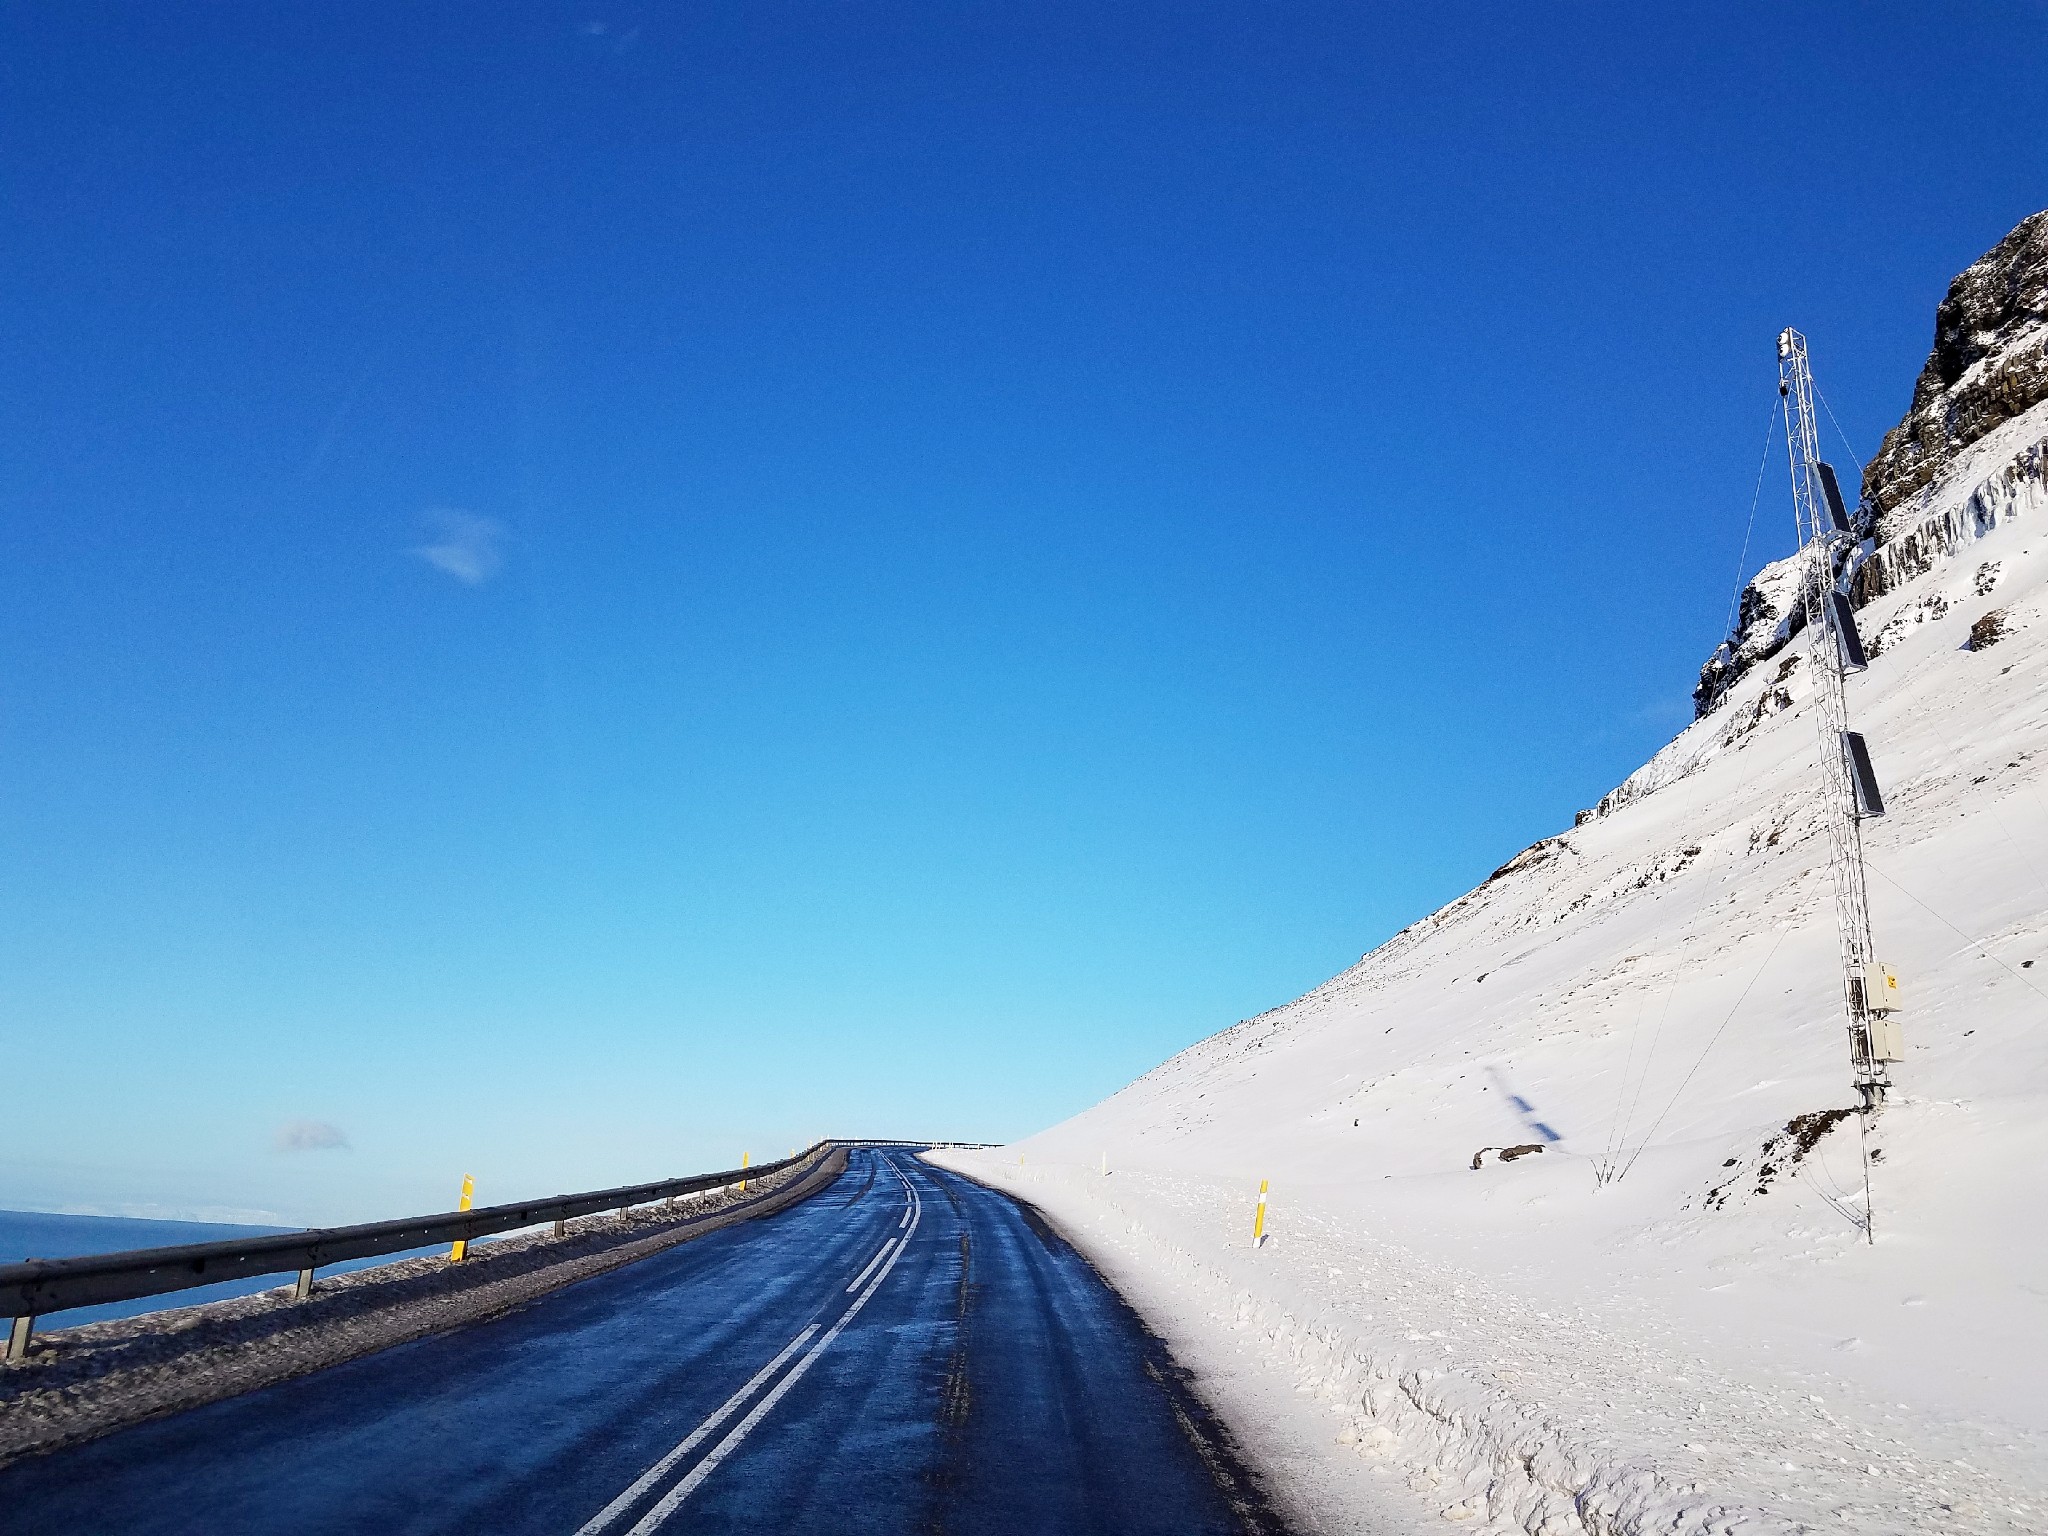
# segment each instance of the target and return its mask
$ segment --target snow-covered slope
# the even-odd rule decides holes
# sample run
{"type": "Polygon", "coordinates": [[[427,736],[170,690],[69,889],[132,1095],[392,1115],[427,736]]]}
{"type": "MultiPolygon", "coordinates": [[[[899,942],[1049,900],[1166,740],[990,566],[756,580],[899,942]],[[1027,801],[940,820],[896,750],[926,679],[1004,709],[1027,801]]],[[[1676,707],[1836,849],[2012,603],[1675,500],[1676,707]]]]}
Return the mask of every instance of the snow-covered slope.
{"type": "Polygon", "coordinates": [[[1899,1092],[1867,1131],[1877,1242],[1860,1233],[1865,1148],[1851,1094],[1804,643],[1758,667],[1579,827],[1524,851],[1482,886],[1405,931],[1308,996],[1203,1041],[1078,1118],[1008,1150],[947,1159],[1040,1201],[1189,1356],[1327,1529],[1397,1529],[1409,1519],[1502,1531],[2048,1531],[2048,744],[2048,401],[1974,443],[1914,500],[1914,526],[1944,528],[1859,615],[1876,655],[1847,688],[1852,720],[1869,738],[1890,814],[1865,826],[1878,950],[1905,986],[1899,1092]],[[1271,1244],[1251,1248],[1251,1202],[1261,1179],[1272,1180],[1271,1244]],[[1480,1149],[1542,1145],[1510,1163],[1480,1149]]]}

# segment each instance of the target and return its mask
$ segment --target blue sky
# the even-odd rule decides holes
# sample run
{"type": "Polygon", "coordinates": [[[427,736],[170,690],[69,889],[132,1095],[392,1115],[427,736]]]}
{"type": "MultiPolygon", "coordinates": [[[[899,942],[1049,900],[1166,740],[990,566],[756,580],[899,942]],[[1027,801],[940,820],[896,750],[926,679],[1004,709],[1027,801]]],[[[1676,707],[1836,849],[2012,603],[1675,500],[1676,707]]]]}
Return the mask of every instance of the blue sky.
{"type": "MultiPolygon", "coordinates": [[[[1858,455],[1902,412],[1948,278],[2048,199],[2042,4],[1801,6],[830,3],[801,3],[13,7],[0,22],[0,325],[0,1022],[9,1041],[0,1202],[328,1220],[447,1203],[465,1170],[486,1199],[720,1165],[825,1132],[1011,1137],[1064,1117],[1212,1030],[1299,994],[1591,803],[1673,733],[1726,613],[1774,384],[1773,335],[1794,322],[1858,455]]],[[[1791,544],[1773,474],[1749,564],[1791,544]]]]}

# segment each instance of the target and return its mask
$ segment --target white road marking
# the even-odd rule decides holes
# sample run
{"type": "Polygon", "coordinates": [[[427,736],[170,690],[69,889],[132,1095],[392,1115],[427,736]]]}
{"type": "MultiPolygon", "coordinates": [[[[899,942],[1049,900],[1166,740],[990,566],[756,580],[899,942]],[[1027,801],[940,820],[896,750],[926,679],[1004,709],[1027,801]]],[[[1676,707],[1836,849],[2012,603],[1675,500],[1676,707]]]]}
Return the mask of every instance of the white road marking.
{"type": "Polygon", "coordinates": [[[845,1294],[851,1294],[861,1286],[872,1270],[886,1258],[890,1251],[896,1244],[896,1239],[889,1239],[857,1276],[845,1289],[845,1294]]]}
{"type": "Polygon", "coordinates": [[[860,1295],[748,1415],[628,1532],[628,1536],[651,1536],[728,1455],[741,1444],[873,1296],[900,1259],[921,1220],[921,1198],[905,1179],[913,1204],[909,1232],[860,1295]]]}
{"type": "Polygon", "coordinates": [[[908,1224],[911,1214],[911,1207],[907,1205],[903,1218],[899,1223],[899,1230],[908,1224]]]}
{"type": "Polygon", "coordinates": [[[637,1480],[576,1532],[574,1536],[595,1536],[615,1520],[713,1432],[820,1329],[816,1323],[809,1325],[774,1358],[701,1424],[653,1465],[637,1480]]]}

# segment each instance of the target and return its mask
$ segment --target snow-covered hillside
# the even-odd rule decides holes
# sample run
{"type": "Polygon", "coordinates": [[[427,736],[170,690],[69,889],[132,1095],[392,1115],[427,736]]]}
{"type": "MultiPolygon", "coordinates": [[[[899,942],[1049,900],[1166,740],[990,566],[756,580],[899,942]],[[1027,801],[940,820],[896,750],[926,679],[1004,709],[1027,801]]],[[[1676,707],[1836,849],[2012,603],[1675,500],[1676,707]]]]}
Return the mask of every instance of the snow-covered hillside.
{"type": "Polygon", "coordinates": [[[1412,926],[1306,997],[1203,1041],[1078,1118],[1006,1150],[944,1158],[1043,1204],[1175,1343],[1325,1529],[1593,1532],[2048,1530],[2048,750],[2048,401],[1968,443],[1916,497],[1897,534],[1937,529],[1859,616],[1873,662],[1847,684],[1852,722],[1868,736],[1890,813],[1864,826],[1879,955],[1903,981],[1906,1050],[1891,1103],[1860,1137],[1850,1079],[1804,641],[1761,664],[1580,826],[1526,850],[1479,888],[1412,926]],[[1252,1200],[1271,1179],[1270,1244],[1251,1248],[1252,1200]],[[1860,1232],[1867,1149],[1877,1242],[1860,1232]],[[1541,1146],[1509,1162],[1484,1148],[1541,1146]]]}

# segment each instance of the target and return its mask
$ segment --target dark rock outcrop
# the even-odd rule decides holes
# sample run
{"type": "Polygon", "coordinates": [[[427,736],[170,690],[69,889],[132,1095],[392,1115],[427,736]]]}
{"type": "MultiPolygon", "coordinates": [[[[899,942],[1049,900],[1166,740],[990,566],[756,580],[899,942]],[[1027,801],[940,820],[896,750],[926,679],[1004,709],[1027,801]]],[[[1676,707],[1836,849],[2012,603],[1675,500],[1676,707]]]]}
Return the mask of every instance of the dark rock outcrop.
{"type": "Polygon", "coordinates": [[[1764,567],[1742,591],[1734,629],[1728,640],[1718,647],[1702,668],[1694,693],[1695,719],[1702,718],[1716,708],[1729,688],[1753,667],[1779,653],[1805,625],[1804,556],[1797,554],[1764,567]]]}
{"type": "Polygon", "coordinates": [[[2020,448],[1978,483],[1968,498],[1932,514],[1909,503],[1878,524],[1869,556],[1858,564],[1847,589],[1852,605],[1860,608],[1928,571],[2013,516],[2026,503],[2034,499],[2036,487],[2048,485],[2048,429],[2041,438],[2020,448]]]}
{"type": "Polygon", "coordinates": [[[1974,652],[1982,651],[1997,643],[2008,634],[2008,615],[2004,608],[1988,611],[1973,623],[1967,642],[1967,648],[1974,652]]]}
{"type": "Polygon", "coordinates": [[[2048,210],[2032,215],[1953,281],[1937,311],[1934,347],[1918,379],[1907,416],[1887,434],[1863,475],[1863,501],[1882,518],[1932,481],[1954,455],[1990,431],[2048,397],[2048,210]]]}

